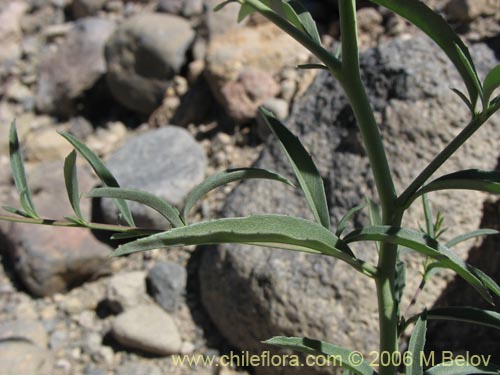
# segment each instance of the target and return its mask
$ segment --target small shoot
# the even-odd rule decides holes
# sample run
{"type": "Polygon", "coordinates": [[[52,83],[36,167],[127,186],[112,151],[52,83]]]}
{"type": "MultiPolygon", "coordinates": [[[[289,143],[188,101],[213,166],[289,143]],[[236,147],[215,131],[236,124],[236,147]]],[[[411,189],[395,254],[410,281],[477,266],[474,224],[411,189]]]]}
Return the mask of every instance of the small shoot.
{"type": "Polygon", "coordinates": [[[6,209],[10,212],[18,214],[18,215],[33,218],[38,218],[40,217],[37,212],[34,205],[29,187],[27,182],[24,165],[22,154],[17,132],[15,121],[12,121],[9,134],[9,148],[10,160],[13,177],[20,199],[21,205],[24,211],[16,209],[6,209]]]}
{"type": "Polygon", "coordinates": [[[81,212],[80,203],[80,198],[81,198],[78,186],[77,169],[76,163],[77,155],[74,149],[66,158],[64,164],[64,176],[66,188],[69,200],[72,207],[76,215],[76,221],[84,226],[85,220],[81,212]]]}

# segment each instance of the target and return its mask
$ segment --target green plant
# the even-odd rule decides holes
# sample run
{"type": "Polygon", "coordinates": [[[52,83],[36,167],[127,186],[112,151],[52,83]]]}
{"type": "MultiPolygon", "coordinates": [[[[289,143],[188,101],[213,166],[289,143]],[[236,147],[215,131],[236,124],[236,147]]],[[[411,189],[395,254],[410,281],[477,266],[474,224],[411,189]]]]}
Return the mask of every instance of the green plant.
{"type": "MultiPolygon", "coordinates": [[[[490,292],[500,297],[500,287],[482,271],[465,263],[450,250],[457,243],[472,237],[498,233],[494,230],[484,229],[465,234],[444,244],[438,241],[443,231],[441,214],[434,221],[426,194],[443,189],[468,189],[500,194],[500,171],[463,170],[428,181],[444,162],[480,128],[500,107],[500,95],[491,98],[500,84],[500,66],[493,68],[482,82],[479,78],[466,46],[442,18],[418,0],[371,0],[376,4],[383,6],[412,22],[437,43],[453,63],[462,77],[467,93],[453,89],[470,110],[471,119],[459,134],[431,162],[401,194],[396,193],[381,137],[361,77],[359,68],[355,0],[339,0],[341,39],[341,54],[335,55],[323,47],[315,24],[309,13],[296,0],[226,0],[218,9],[232,2],[240,5],[240,21],[253,12],[259,12],[307,48],[322,63],[299,66],[305,69],[326,69],[340,82],[352,106],[370,162],[377,189],[380,208],[369,198],[366,204],[349,210],[336,229],[332,229],[323,182],[311,158],[298,139],[268,111],[261,109],[259,114],[279,141],[293,168],[295,175],[315,218],[315,223],[301,218],[278,215],[260,215],[238,218],[229,218],[191,224],[187,221],[190,210],[207,192],[229,182],[251,178],[263,178],[294,185],[286,178],[270,171],[248,168],[229,170],[211,177],[194,189],[187,198],[182,214],[166,202],[145,192],[121,188],[102,162],[84,145],[68,133],[61,133],[90,164],[105,186],[91,191],[89,197],[113,197],[126,226],[90,223],[82,215],[79,208],[80,195],[76,175],[76,151],[72,152],[65,160],[64,171],[68,195],[76,216],[61,222],[40,218],[33,204],[24,172],[15,126],[11,126],[10,139],[11,161],[15,183],[19,192],[22,209],[6,208],[18,216],[4,216],[0,219],[29,223],[111,230],[117,232],[112,238],[135,239],[117,248],[113,255],[117,256],[169,246],[227,243],[244,243],[326,255],[339,258],[376,283],[380,318],[380,353],[398,354],[398,337],[411,324],[416,323],[409,344],[408,353],[416,360],[404,362],[407,375],[428,375],[477,373],[498,374],[500,369],[494,365],[480,366],[447,363],[425,370],[417,359],[424,348],[427,319],[448,319],[470,322],[500,329],[500,313],[468,307],[456,307],[431,310],[409,317],[401,313],[399,304],[404,290],[405,268],[399,256],[399,247],[406,247],[425,256],[423,278],[419,291],[438,268],[451,269],[473,286],[486,301],[493,303],[490,292]],[[136,201],[153,208],[169,221],[172,228],[165,231],[136,228],[125,200],[136,201]],[[423,198],[426,227],[417,230],[401,227],[403,215],[419,196],[423,198]],[[371,264],[356,257],[349,244],[361,241],[376,242],[378,249],[378,264],[371,264]],[[371,225],[344,235],[346,224],[354,213],[367,207],[370,211],[371,225]]],[[[302,338],[275,337],[265,342],[280,347],[318,355],[340,355],[344,359],[342,364],[348,372],[365,375],[377,373],[367,363],[355,364],[349,359],[350,351],[324,342],[302,338]]],[[[392,360],[380,365],[379,375],[393,375],[397,373],[396,363],[392,360]]]]}

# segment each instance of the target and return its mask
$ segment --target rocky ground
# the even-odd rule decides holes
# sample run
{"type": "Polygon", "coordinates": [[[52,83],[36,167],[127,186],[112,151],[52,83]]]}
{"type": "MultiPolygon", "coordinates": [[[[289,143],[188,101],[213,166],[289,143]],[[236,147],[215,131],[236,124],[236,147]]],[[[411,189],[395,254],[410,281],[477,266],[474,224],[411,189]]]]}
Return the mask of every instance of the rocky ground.
{"type": "MultiPolygon", "coordinates": [[[[346,198],[332,194],[333,206],[345,210],[355,205],[359,193],[349,185],[350,177],[341,170],[356,163],[361,171],[367,165],[358,149],[338,90],[313,71],[297,71],[294,65],[313,61],[303,48],[260,17],[253,16],[243,24],[236,24],[238,6],[230,5],[216,14],[212,10],[219,0],[164,0],[148,1],[100,0],[0,0],[0,194],[2,205],[19,206],[10,174],[7,136],[10,123],[15,117],[26,160],[27,173],[35,202],[42,216],[55,219],[71,214],[63,183],[62,162],[72,148],[56,131],[66,130],[78,137],[103,158],[122,185],[151,191],[179,207],[190,190],[206,176],[225,169],[253,165],[264,148],[259,164],[282,167],[273,150],[264,144],[269,133],[255,118],[258,105],[264,105],[299,129],[319,156],[326,155],[320,167],[329,182],[329,161],[340,168],[343,190],[353,192],[346,198]],[[300,125],[303,118],[345,122],[335,135],[305,129],[300,125]],[[322,118],[316,111],[330,101],[333,117],[322,118]],[[341,140],[337,148],[324,144],[327,139],[341,140]],[[329,160],[335,152],[340,161],[329,160]]],[[[330,325],[329,316],[299,310],[307,305],[320,309],[332,286],[322,278],[330,275],[322,266],[303,258],[300,266],[287,264],[288,260],[268,258],[268,265],[254,265],[255,259],[243,258],[245,265],[214,251],[235,274],[251,269],[251,276],[217,276],[221,265],[204,254],[210,250],[187,247],[153,251],[113,260],[107,258],[115,244],[106,233],[0,223],[0,364],[5,374],[120,374],[218,374],[249,373],[255,369],[174,366],[171,354],[219,355],[233,349],[254,349],[260,335],[274,331],[331,335],[320,327],[305,327],[315,317],[330,325]],[[297,290],[287,287],[304,277],[318,292],[303,300],[296,300],[297,290]],[[271,280],[274,272],[283,272],[283,281],[271,280]],[[233,300],[242,300],[241,311],[235,310],[233,300]],[[259,287],[264,278],[273,287],[269,289],[259,287]],[[315,269],[313,285],[308,278],[309,269],[315,269]],[[251,309],[268,298],[269,306],[251,309]],[[255,280],[264,297],[253,289],[255,280]]],[[[415,28],[384,10],[361,1],[359,12],[360,43],[364,51],[375,47],[363,57],[369,81],[373,73],[403,78],[386,82],[370,81],[378,115],[388,132],[408,139],[427,132],[426,127],[410,134],[398,125],[428,113],[433,120],[451,122],[451,133],[464,114],[453,104],[443,110],[425,106],[431,96],[442,102],[448,93],[437,76],[455,77],[439,58],[435,61],[421,52],[433,49],[423,41],[412,42],[419,35],[415,28]],[[394,54],[412,60],[411,69],[388,63],[394,54]],[[424,64],[440,67],[435,75],[425,75],[424,64]],[[419,83],[414,91],[403,85],[408,77],[419,83]],[[410,43],[417,52],[405,54],[410,43]]],[[[475,48],[482,63],[498,63],[500,52],[500,3],[496,0],[428,0],[475,48]]],[[[234,200],[250,187],[240,188],[223,211],[224,203],[234,184],[215,191],[191,213],[192,222],[246,211],[248,207],[285,208],[282,197],[234,200]]],[[[325,45],[338,39],[335,1],[304,0],[318,22],[325,45]]],[[[493,129],[468,150],[461,160],[473,160],[480,167],[494,169],[499,155],[493,129]]],[[[96,221],[115,222],[118,214],[110,202],[82,199],[82,212],[96,221]]],[[[130,205],[139,225],[162,228],[166,224],[152,212],[130,205]]],[[[473,205],[480,221],[484,196],[475,196],[457,204],[464,207],[451,214],[462,219],[473,205]]],[[[81,191],[87,192],[99,182],[82,160],[78,161],[81,191]]],[[[341,338],[346,345],[356,346],[364,337],[354,329],[341,338]]],[[[345,310],[335,310],[338,318],[349,313],[361,295],[343,297],[354,304],[345,310]]],[[[438,148],[450,134],[446,128],[431,143],[438,148]]],[[[390,155],[405,163],[397,146],[390,144],[390,155]]],[[[414,172],[413,166],[398,171],[403,182],[414,172]]]]}

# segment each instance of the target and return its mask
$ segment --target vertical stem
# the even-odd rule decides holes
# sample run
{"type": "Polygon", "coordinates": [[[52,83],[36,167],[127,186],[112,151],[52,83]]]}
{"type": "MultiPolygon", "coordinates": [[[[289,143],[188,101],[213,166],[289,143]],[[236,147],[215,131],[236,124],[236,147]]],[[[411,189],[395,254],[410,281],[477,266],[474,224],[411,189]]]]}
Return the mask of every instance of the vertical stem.
{"type": "MultiPolygon", "coordinates": [[[[339,81],[343,87],[350,102],[361,132],[364,144],[371,166],[376,186],[381,202],[383,224],[396,226],[400,226],[402,216],[395,213],[396,194],[380,132],[375,120],[373,112],[360,75],[356,22],[356,0],[339,0],[339,7],[342,43],[342,65],[339,81]]],[[[398,308],[395,296],[395,274],[397,255],[397,245],[381,243],[378,266],[379,273],[376,279],[379,313],[380,342],[379,351],[393,353],[398,350],[397,340],[398,308]]],[[[393,375],[397,374],[395,365],[391,363],[379,368],[379,375],[393,375]]]]}

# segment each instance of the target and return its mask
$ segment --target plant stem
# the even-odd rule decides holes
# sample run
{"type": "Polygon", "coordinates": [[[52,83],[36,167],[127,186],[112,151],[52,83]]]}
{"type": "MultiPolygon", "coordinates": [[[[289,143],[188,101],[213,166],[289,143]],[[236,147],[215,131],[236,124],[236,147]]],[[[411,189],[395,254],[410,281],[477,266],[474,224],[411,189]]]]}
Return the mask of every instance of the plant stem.
{"type": "Polygon", "coordinates": [[[0,215],[0,221],[6,221],[23,223],[44,225],[62,227],[70,227],[90,229],[118,232],[136,232],[147,235],[162,232],[162,230],[151,229],[147,229],[109,224],[84,222],[84,224],[78,224],[74,222],[61,220],[56,220],[44,218],[30,218],[19,216],[0,215]]]}
{"type": "MultiPolygon", "coordinates": [[[[376,123],[372,109],[364,86],[362,82],[359,67],[359,59],[356,24],[356,0],[339,0],[339,8],[342,43],[342,70],[338,78],[345,91],[350,102],[361,132],[363,141],[371,166],[376,186],[381,203],[383,224],[400,226],[402,215],[397,215],[393,217],[397,196],[379,129],[376,123]]],[[[395,293],[395,272],[397,256],[397,245],[381,243],[376,281],[378,301],[380,338],[379,353],[386,352],[393,353],[398,350],[397,340],[398,310],[395,293]]],[[[395,365],[391,364],[379,368],[379,375],[396,375],[396,369],[395,365]]]]}

